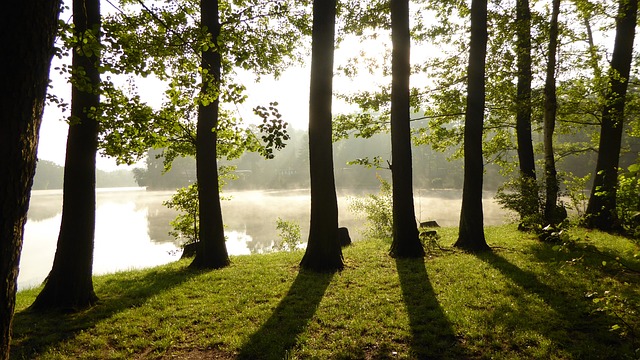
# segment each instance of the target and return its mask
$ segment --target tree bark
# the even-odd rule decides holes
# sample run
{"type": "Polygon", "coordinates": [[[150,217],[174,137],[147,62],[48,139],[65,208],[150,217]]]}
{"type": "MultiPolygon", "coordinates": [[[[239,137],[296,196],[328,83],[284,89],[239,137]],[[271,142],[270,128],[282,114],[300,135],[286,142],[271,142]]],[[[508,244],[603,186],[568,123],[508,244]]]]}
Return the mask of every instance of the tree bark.
{"type": "Polygon", "coordinates": [[[393,223],[392,234],[393,238],[390,251],[391,256],[400,258],[417,257],[424,257],[425,253],[420,241],[416,221],[412,186],[412,161],[410,123],[410,49],[409,0],[391,0],[391,20],[393,49],[392,58],[391,128],[393,201],[393,223]]]}
{"type": "Polygon", "coordinates": [[[483,225],[482,191],[483,187],[483,164],[482,145],[483,125],[485,101],[485,73],[486,49],[488,36],[487,29],[487,0],[472,0],[471,11],[471,33],[468,72],[467,104],[465,115],[464,144],[464,171],[463,194],[459,228],[459,236],[454,246],[469,251],[482,251],[490,249],[485,240],[483,225]]]}
{"type": "Polygon", "coordinates": [[[559,189],[553,147],[553,137],[555,126],[557,107],[555,69],[556,71],[556,58],[558,38],[558,20],[560,0],[553,0],[552,17],[550,23],[550,35],[548,51],[548,56],[545,85],[544,90],[545,97],[544,108],[544,147],[546,196],[544,214],[545,221],[550,224],[555,224],[559,222],[557,206],[558,190],[559,189]]]}
{"type": "Polygon", "coordinates": [[[344,265],[338,234],[338,211],[333,164],[332,135],[332,95],[335,25],[336,7],[336,0],[313,0],[312,54],[311,67],[309,113],[309,148],[311,203],[310,226],[309,236],[306,250],[300,265],[304,269],[321,272],[330,272],[343,269],[344,265]]]}
{"type": "Polygon", "coordinates": [[[632,57],[638,6],[638,0],[620,0],[616,24],[616,34],[609,75],[610,86],[605,97],[605,103],[603,109],[599,149],[594,180],[586,213],[586,226],[607,231],[619,228],[616,205],[617,179],[622,136],[624,124],[624,110],[632,57]]]}
{"type": "MultiPolygon", "coordinates": [[[[230,263],[225,242],[222,213],[220,201],[217,156],[217,131],[219,111],[219,98],[218,94],[221,76],[221,56],[217,46],[213,46],[207,51],[202,51],[202,58],[203,79],[201,92],[204,98],[213,96],[215,100],[208,104],[200,103],[198,110],[196,145],[196,166],[198,186],[199,218],[200,227],[199,232],[200,243],[191,266],[197,268],[203,268],[216,269],[225,267],[230,263]]],[[[201,24],[210,31],[213,44],[217,44],[220,33],[220,26],[218,8],[218,0],[201,0],[201,24]]]]}
{"type": "Polygon", "coordinates": [[[535,161],[532,138],[531,121],[532,116],[531,101],[532,64],[531,53],[531,16],[529,0],[518,0],[516,4],[516,24],[517,84],[516,107],[516,124],[517,146],[521,184],[521,193],[528,202],[520,215],[522,218],[535,214],[539,211],[538,206],[538,187],[536,181],[535,161]]]}
{"type": "Polygon", "coordinates": [[[95,187],[96,159],[98,136],[98,124],[93,112],[99,105],[99,89],[100,75],[98,69],[99,55],[94,51],[85,54],[83,40],[86,39],[88,45],[100,43],[100,4],[98,0],[73,0],[73,18],[76,34],[79,38],[78,44],[74,45],[72,60],[72,82],[71,121],[68,134],[65,163],[63,191],[63,207],[61,225],[52,269],[45,281],[45,286],[32,305],[32,309],[39,310],[57,309],[76,310],[90,307],[98,301],[93,288],[92,273],[95,227],[95,187]]]}
{"type": "Polygon", "coordinates": [[[0,42],[8,51],[3,51],[0,58],[3,65],[0,73],[3,83],[0,92],[0,168],[3,172],[0,176],[0,266],[0,337],[0,360],[7,360],[9,356],[12,324],[20,256],[22,246],[24,225],[26,220],[36,163],[36,151],[38,143],[38,134],[42,117],[59,11],[61,5],[59,0],[11,0],[4,3],[0,24],[0,42]]]}

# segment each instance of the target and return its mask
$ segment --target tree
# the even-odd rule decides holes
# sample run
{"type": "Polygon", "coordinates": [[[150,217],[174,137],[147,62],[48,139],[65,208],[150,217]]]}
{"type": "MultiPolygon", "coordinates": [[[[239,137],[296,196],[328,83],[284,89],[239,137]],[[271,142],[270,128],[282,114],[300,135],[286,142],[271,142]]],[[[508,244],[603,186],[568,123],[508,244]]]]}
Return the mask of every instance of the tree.
{"type": "Polygon", "coordinates": [[[531,88],[532,78],[531,37],[531,14],[529,0],[516,0],[516,36],[517,76],[516,111],[516,126],[517,146],[521,184],[521,191],[526,203],[522,210],[521,217],[529,216],[538,213],[537,189],[535,163],[531,126],[532,110],[532,92],[531,88]]]}
{"type": "Polygon", "coordinates": [[[199,100],[198,111],[196,143],[196,170],[198,185],[198,197],[200,221],[199,234],[200,243],[191,266],[198,268],[221,268],[227,266],[229,262],[225,241],[218,180],[217,153],[217,140],[219,105],[219,97],[221,66],[221,56],[217,45],[220,32],[220,24],[218,10],[218,0],[201,0],[200,4],[201,12],[201,26],[209,32],[211,37],[211,45],[207,50],[203,48],[201,65],[202,73],[201,95],[199,100]]]}
{"type": "Polygon", "coordinates": [[[56,252],[52,269],[45,281],[45,285],[31,307],[36,310],[57,309],[74,310],[90,307],[98,301],[93,288],[92,276],[95,224],[95,189],[96,157],[98,138],[98,126],[96,115],[100,103],[99,92],[100,74],[98,69],[100,36],[100,4],[98,0],[73,0],[73,21],[76,41],[73,45],[72,66],[72,90],[71,113],[65,161],[63,192],[63,211],[56,252]]]}
{"type": "Polygon", "coordinates": [[[243,126],[240,118],[220,105],[226,103],[236,105],[246,101],[245,88],[236,76],[236,70],[251,71],[258,77],[265,74],[278,75],[288,64],[298,59],[297,45],[302,34],[306,32],[306,16],[300,11],[304,4],[291,0],[267,1],[255,0],[223,2],[205,0],[198,2],[167,2],[151,8],[138,0],[134,11],[125,8],[120,13],[108,18],[106,40],[110,61],[105,67],[116,73],[132,73],[144,76],[153,74],[168,84],[162,109],[151,111],[141,104],[130,109],[115,90],[117,103],[111,108],[132,111],[134,116],[119,116],[116,110],[103,118],[105,134],[101,137],[105,152],[125,162],[140,156],[150,148],[164,148],[164,169],[170,168],[173,160],[181,156],[194,156],[196,160],[196,174],[199,192],[200,244],[192,266],[199,268],[218,268],[226,266],[229,262],[225,244],[220,202],[217,158],[237,159],[244,151],[256,151],[267,157],[273,157],[273,149],[281,149],[288,138],[286,127],[273,101],[268,107],[257,107],[253,111],[264,120],[258,128],[262,138],[258,137],[254,128],[243,126]],[[193,14],[200,12],[201,20],[193,22],[193,14]]]}
{"type": "Polygon", "coordinates": [[[482,193],[483,185],[483,165],[482,142],[485,99],[485,66],[486,48],[488,36],[487,29],[487,0],[472,0],[471,9],[471,32],[468,69],[467,99],[466,103],[464,137],[464,169],[463,194],[459,228],[459,236],[454,246],[470,251],[481,251],[490,249],[485,240],[483,225],[482,193]]]}
{"type": "Polygon", "coordinates": [[[395,257],[424,257],[425,253],[420,241],[416,221],[413,194],[411,141],[410,118],[410,101],[409,97],[411,68],[410,57],[409,0],[391,0],[391,19],[393,51],[392,56],[392,83],[391,106],[392,171],[393,195],[393,227],[390,254],[395,257]]]}
{"type": "Polygon", "coordinates": [[[544,156],[545,164],[544,168],[546,193],[544,213],[545,221],[550,224],[556,224],[561,220],[558,215],[558,209],[557,205],[559,186],[555,161],[555,156],[553,148],[553,137],[555,128],[557,107],[556,86],[556,80],[555,76],[556,66],[556,57],[558,42],[558,20],[560,0],[553,0],[549,39],[546,76],[544,91],[545,98],[544,105],[544,156]]]}
{"type": "Polygon", "coordinates": [[[338,238],[338,211],[333,164],[332,135],[332,96],[336,0],[313,0],[313,7],[312,52],[310,88],[309,115],[309,154],[311,201],[310,228],[306,251],[300,264],[302,268],[320,272],[342,270],[344,266],[341,248],[338,238]]]}
{"type": "Polygon", "coordinates": [[[609,85],[605,98],[602,115],[599,148],[594,180],[586,213],[586,226],[607,231],[615,229],[619,226],[616,209],[616,192],[620,150],[624,124],[624,110],[633,53],[633,47],[637,18],[638,0],[620,0],[618,14],[616,21],[616,35],[609,73],[609,85]]]}
{"type": "Polygon", "coordinates": [[[53,48],[58,16],[61,4],[59,0],[18,0],[5,2],[0,23],[0,41],[9,51],[3,51],[0,59],[3,65],[0,76],[3,80],[0,101],[2,111],[0,117],[0,167],[2,171],[0,178],[0,247],[0,316],[0,359],[5,360],[9,358],[9,351],[19,263],[23,237],[23,233],[36,163],[36,150],[38,143],[38,136],[47,88],[50,63],[54,53],[53,48]]]}

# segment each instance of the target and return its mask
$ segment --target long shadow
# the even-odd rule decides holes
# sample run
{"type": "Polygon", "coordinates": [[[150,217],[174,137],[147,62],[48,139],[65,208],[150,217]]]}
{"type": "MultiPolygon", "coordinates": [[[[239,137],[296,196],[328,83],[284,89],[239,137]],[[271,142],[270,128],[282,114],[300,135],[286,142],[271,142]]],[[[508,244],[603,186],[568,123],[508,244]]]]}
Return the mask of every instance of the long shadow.
{"type": "Polygon", "coordinates": [[[555,329],[544,334],[554,342],[555,346],[571,354],[572,358],[593,358],[606,354],[612,358],[619,358],[628,356],[632,349],[614,333],[609,330],[611,325],[616,323],[616,319],[601,312],[594,312],[595,306],[589,299],[585,298],[585,294],[589,289],[582,288],[570,279],[562,280],[564,284],[556,288],[542,282],[535,273],[520,268],[494,252],[477,253],[478,258],[490,265],[512,281],[518,287],[542,299],[552,310],[546,314],[534,312],[539,310],[532,306],[527,299],[521,296],[515,299],[510,309],[495,309],[493,315],[497,321],[502,321],[508,327],[518,327],[519,332],[525,326],[529,329],[540,333],[545,330],[555,329]],[[552,321],[553,325],[541,324],[542,321],[552,321]]]}
{"type": "Polygon", "coordinates": [[[108,280],[96,287],[97,294],[118,294],[110,297],[105,296],[100,298],[97,305],[91,308],[77,313],[49,312],[38,312],[27,309],[17,312],[14,317],[11,351],[11,359],[31,359],[37,354],[45,352],[48,348],[55,348],[62,342],[73,337],[82,331],[92,328],[99,322],[125,310],[136,307],[144,303],[150,297],[178,286],[202,272],[181,268],[172,268],[159,270],[150,270],[138,275],[134,275],[130,277],[108,280]]]}
{"type": "Polygon", "coordinates": [[[458,359],[467,357],[465,352],[458,340],[451,324],[448,320],[437,299],[426,270],[424,259],[396,259],[396,263],[403,297],[408,313],[412,337],[411,344],[412,357],[419,359],[458,359]]]}
{"type": "Polygon", "coordinates": [[[314,314],[333,276],[329,273],[317,273],[300,270],[295,280],[284,298],[280,302],[270,317],[259,330],[254,333],[239,351],[238,359],[281,359],[288,358],[288,352],[296,345],[297,337],[302,333],[314,314]]]}

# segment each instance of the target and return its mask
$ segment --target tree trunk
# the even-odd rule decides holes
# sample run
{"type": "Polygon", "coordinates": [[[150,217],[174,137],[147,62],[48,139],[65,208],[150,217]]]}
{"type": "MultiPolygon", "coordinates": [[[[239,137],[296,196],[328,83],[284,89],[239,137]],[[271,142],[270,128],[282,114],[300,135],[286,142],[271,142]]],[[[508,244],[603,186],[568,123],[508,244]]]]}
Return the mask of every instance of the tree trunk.
{"type": "Polygon", "coordinates": [[[464,142],[464,171],[463,194],[459,228],[459,236],[454,246],[469,251],[481,251],[490,249],[485,240],[483,225],[482,191],[483,187],[483,165],[482,144],[485,98],[485,74],[486,48],[488,36],[487,31],[487,0],[472,0],[471,11],[471,32],[468,74],[467,103],[465,117],[464,142]]]}
{"type": "Polygon", "coordinates": [[[637,18],[638,0],[621,0],[619,6],[619,15],[616,22],[616,34],[609,75],[610,87],[607,92],[603,109],[601,130],[598,156],[594,181],[586,213],[586,226],[607,231],[614,230],[619,227],[616,209],[616,201],[617,179],[621,142],[624,124],[624,108],[633,53],[633,45],[637,18]]]}
{"type": "MultiPolygon", "coordinates": [[[[217,131],[219,111],[219,89],[221,69],[221,59],[218,46],[211,46],[209,50],[202,53],[202,63],[203,77],[201,90],[203,97],[214,96],[215,100],[208,104],[200,104],[198,110],[196,145],[196,163],[200,223],[199,233],[200,243],[191,266],[197,268],[203,268],[216,269],[225,267],[230,263],[226,247],[220,199],[217,160],[217,131]]],[[[203,27],[207,27],[211,34],[212,43],[216,45],[220,32],[220,26],[218,11],[218,0],[201,0],[201,21],[203,27]]]]}
{"type": "Polygon", "coordinates": [[[539,211],[538,206],[538,187],[536,181],[535,161],[532,138],[531,121],[532,116],[531,101],[532,64],[531,53],[531,14],[528,0],[518,0],[516,6],[516,28],[517,40],[516,44],[517,62],[517,84],[516,107],[516,124],[517,146],[521,184],[521,193],[528,202],[520,215],[522,218],[535,214],[539,211]]]}
{"type": "Polygon", "coordinates": [[[544,147],[546,196],[544,214],[545,221],[550,224],[555,224],[559,222],[557,205],[558,193],[558,183],[553,146],[553,137],[555,126],[557,106],[555,73],[558,36],[558,20],[560,0],[553,0],[552,18],[550,24],[550,37],[548,51],[548,56],[545,85],[544,90],[545,99],[544,104],[544,147]]]}
{"type": "Polygon", "coordinates": [[[321,272],[330,272],[343,269],[344,265],[338,234],[338,209],[333,164],[332,137],[332,93],[336,0],[313,0],[313,11],[312,50],[309,111],[309,151],[311,198],[310,231],[306,251],[300,265],[304,269],[321,272]]]}
{"type": "Polygon", "coordinates": [[[600,60],[600,54],[598,54],[598,49],[595,45],[591,24],[591,17],[590,13],[581,7],[576,4],[577,10],[582,13],[584,23],[587,33],[587,39],[589,46],[589,63],[592,68],[594,72],[594,77],[597,82],[602,78],[602,73],[599,62],[600,60]]]}
{"type": "Polygon", "coordinates": [[[45,281],[45,286],[32,305],[32,309],[39,310],[57,309],[76,310],[90,307],[96,303],[97,297],[93,288],[92,275],[95,223],[95,189],[96,157],[98,137],[98,125],[91,109],[97,109],[99,105],[99,88],[100,77],[98,69],[99,56],[94,52],[86,54],[81,50],[85,36],[89,44],[99,43],[100,15],[100,4],[98,0],[73,0],[73,17],[76,34],[79,38],[79,44],[73,48],[72,65],[72,82],[71,121],[68,134],[64,173],[62,220],[52,269],[45,281]]]}
{"type": "Polygon", "coordinates": [[[26,221],[32,183],[35,172],[38,137],[48,80],[50,62],[53,54],[53,46],[60,6],[60,0],[22,0],[5,2],[1,17],[0,26],[0,42],[8,51],[3,51],[0,58],[3,65],[0,75],[3,81],[0,99],[0,166],[2,172],[0,179],[0,208],[2,212],[0,219],[0,289],[0,360],[7,360],[9,356],[12,324],[20,256],[22,246],[24,225],[26,221]]]}
{"type": "Polygon", "coordinates": [[[392,63],[391,127],[393,202],[393,239],[390,251],[391,256],[402,258],[411,257],[424,257],[425,253],[419,238],[416,221],[412,188],[412,165],[410,119],[410,49],[409,0],[391,0],[392,41],[393,45],[392,63]]]}

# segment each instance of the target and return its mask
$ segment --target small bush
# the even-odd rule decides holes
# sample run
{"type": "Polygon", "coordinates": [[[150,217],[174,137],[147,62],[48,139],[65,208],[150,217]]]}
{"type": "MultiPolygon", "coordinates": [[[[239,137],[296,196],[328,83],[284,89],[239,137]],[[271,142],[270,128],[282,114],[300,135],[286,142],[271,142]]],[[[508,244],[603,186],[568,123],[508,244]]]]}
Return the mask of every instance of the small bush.
{"type": "Polygon", "coordinates": [[[391,184],[379,176],[376,176],[380,182],[380,190],[378,194],[369,194],[366,198],[350,199],[349,209],[366,220],[366,226],[362,233],[365,238],[391,238],[392,234],[393,219],[392,210],[392,191],[391,184]]]}
{"type": "Polygon", "coordinates": [[[536,230],[544,225],[543,211],[544,203],[544,187],[534,179],[522,177],[518,177],[509,180],[499,187],[495,196],[497,202],[505,209],[515,212],[520,217],[520,228],[527,230],[536,230]]]}
{"type": "Polygon", "coordinates": [[[591,178],[591,174],[588,174],[583,177],[578,177],[569,172],[564,174],[566,190],[566,195],[569,199],[569,208],[575,211],[579,219],[585,215],[588,202],[587,184],[591,178]]]}
{"type": "Polygon", "coordinates": [[[302,243],[301,238],[301,229],[299,224],[293,221],[288,220],[284,220],[278,217],[276,221],[276,227],[280,240],[274,244],[273,249],[279,251],[293,251],[299,248],[302,243]]]}
{"type": "Polygon", "coordinates": [[[170,222],[172,229],[169,234],[182,242],[184,245],[198,241],[199,217],[198,192],[198,187],[196,183],[192,185],[178,189],[176,193],[172,195],[170,200],[163,202],[163,205],[171,209],[176,209],[179,213],[175,219],[170,222]]]}
{"type": "Polygon", "coordinates": [[[640,238],[640,223],[639,219],[640,211],[640,177],[639,179],[640,164],[630,166],[626,172],[622,172],[618,177],[618,188],[616,193],[617,213],[618,219],[624,230],[628,235],[636,239],[640,238]]]}

